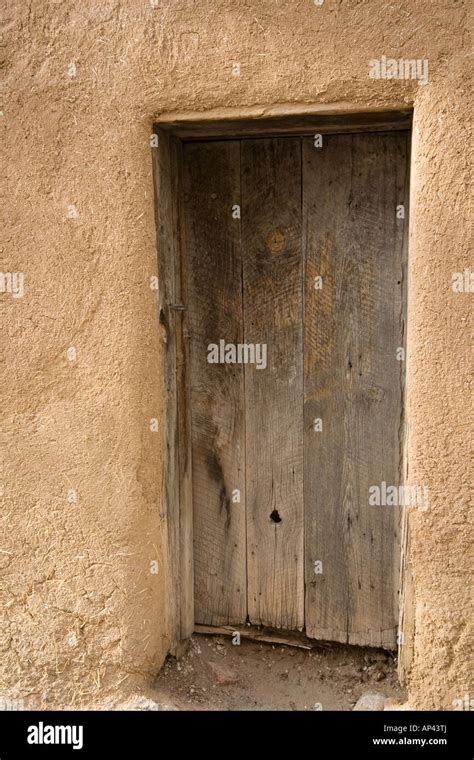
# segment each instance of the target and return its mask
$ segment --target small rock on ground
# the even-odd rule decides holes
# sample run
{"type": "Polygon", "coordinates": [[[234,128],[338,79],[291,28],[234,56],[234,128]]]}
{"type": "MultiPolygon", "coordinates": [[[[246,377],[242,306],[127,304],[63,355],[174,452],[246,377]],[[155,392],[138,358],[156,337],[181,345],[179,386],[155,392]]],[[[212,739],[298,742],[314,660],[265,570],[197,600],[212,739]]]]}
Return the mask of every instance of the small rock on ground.
{"type": "Polygon", "coordinates": [[[383,694],[375,692],[367,692],[358,699],[352,711],[384,711],[385,697],[383,694]]]}
{"type": "Polygon", "coordinates": [[[177,707],[169,703],[159,703],[149,698],[141,696],[141,697],[132,698],[127,702],[120,705],[117,709],[127,711],[174,711],[179,709],[177,707]]]}
{"type": "Polygon", "coordinates": [[[207,663],[212,674],[213,678],[215,684],[220,685],[229,685],[238,683],[239,678],[236,672],[225,666],[220,664],[215,663],[211,661],[207,663]]]}

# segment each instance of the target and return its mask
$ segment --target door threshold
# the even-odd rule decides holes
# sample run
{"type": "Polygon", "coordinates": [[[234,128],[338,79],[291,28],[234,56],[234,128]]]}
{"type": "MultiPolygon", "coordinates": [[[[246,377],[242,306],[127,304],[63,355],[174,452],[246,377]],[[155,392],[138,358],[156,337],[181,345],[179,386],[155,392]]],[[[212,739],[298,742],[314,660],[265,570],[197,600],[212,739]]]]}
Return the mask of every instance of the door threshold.
{"type": "Polygon", "coordinates": [[[310,639],[306,636],[304,632],[294,631],[279,630],[264,626],[259,626],[248,624],[232,626],[212,626],[195,624],[194,633],[201,634],[227,636],[233,638],[237,632],[241,638],[267,643],[282,645],[308,650],[323,648],[333,648],[339,646],[332,642],[318,641],[310,639]]]}

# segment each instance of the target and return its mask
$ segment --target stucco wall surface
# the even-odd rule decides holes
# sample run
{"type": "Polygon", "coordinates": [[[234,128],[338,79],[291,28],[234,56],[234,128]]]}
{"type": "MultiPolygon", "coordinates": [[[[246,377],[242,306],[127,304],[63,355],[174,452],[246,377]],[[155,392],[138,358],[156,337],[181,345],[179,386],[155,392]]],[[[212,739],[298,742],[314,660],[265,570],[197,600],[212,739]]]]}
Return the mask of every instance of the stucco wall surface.
{"type": "Polygon", "coordinates": [[[3,97],[0,120],[4,158],[1,271],[24,273],[24,297],[1,292],[3,359],[1,382],[5,448],[2,480],[0,693],[30,705],[87,706],[147,683],[159,669],[168,649],[166,507],[161,497],[162,433],[150,430],[150,419],[162,420],[161,348],[156,298],[149,279],[157,274],[150,139],[153,121],[164,114],[259,107],[262,111],[313,106],[350,110],[414,106],[409,283],[408,378],[409,480],[429,486],[429,510],[410,512],[410,562],[414,588],[415,644],[408,688],[413,707],[452,709],[452,700],[469,693],[467,611],[469,582],[467,514],[469,495],[469,321],[473,294],[452,292],[452,274],[470,266],[468,236],[468,2],[452,0],[325,0],[321,6],[310,0],[80,0],[12,0],[3,6],[3,97]],[[369,79],[369,61],[380,56],[429,60],[429,81],[369,79]],[[232,64],[240,62],[240,76],[233,76],[232,64]]]}

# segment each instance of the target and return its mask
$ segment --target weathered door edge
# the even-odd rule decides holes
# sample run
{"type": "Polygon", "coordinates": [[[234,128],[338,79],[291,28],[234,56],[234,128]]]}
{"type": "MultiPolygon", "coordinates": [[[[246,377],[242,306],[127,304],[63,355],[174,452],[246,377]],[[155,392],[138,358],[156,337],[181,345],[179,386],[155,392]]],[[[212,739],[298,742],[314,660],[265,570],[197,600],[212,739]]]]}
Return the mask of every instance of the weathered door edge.
{"type": "MultiPolygon", "coordinates": [[[[401,542],[399,593],[398,661],[398,674],[401,685],[405,685],[412,665],[414,649],[415,619],[413,589],[413,580],[410,559],[409,509],[405,506],[402,511],[401,542]]],[[[401,452],[400,457],[401,470],[400,479],[401,484],[408,483],[409,473],[408,450],[409,432],[408,407],[407,403],[410,377],[406,342],[409,316],[409,265],[410,257],[409,250],[410,228],[411,190],[411,152],[412,144],[411,131],[408,138],[406,190],[405,195],[408,202],[408,223],[405,227],[404,233],[405,237],[404,242],[406,274],[404,284],[404,298],[406,306],[404,340],[405,338],[405,366],[400,437],[401,452]]]]}
{"type": "Polygon", "coordinates": [[[183,331],[183,295],[181,291],[181,278],[182,257],[179,205],[179,176],[181,141],[155,127],[154,132],[158,137],[158,146],[152,150],[153,160],[155,216],[159,285],[158,310],[161,329],[165,419],[162,426],[163,441],[162,488],[163,496],[160,511],[167,518],[168,596],[168,625],[171,653],[178,653],[180,642],[189,638],[194,628],[193,587],[191,471],[190,450],[188,389],[186,381],[186,343],[183,331]]]}

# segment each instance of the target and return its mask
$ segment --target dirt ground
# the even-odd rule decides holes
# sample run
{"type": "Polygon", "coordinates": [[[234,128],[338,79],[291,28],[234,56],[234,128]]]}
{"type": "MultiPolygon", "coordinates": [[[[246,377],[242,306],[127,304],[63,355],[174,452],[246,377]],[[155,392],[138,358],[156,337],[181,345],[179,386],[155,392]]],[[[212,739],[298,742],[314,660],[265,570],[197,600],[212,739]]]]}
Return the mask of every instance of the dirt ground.
{"type": "Polygon", "coordinates": [[[230,637],[194,634],[186,654],[180,660],[169,656],[154,686],[162,700],[176,705],[178,709],[211,710],[352,710],[359,697],[368,692],[377,692],[397,702],[403,702],[407,695],[398,683],[395,655],[380,650],[340,645],[319,645],[310,650],[276,644],[264,643],[242,639],[239,645],[233,644],[230,637]]]}

